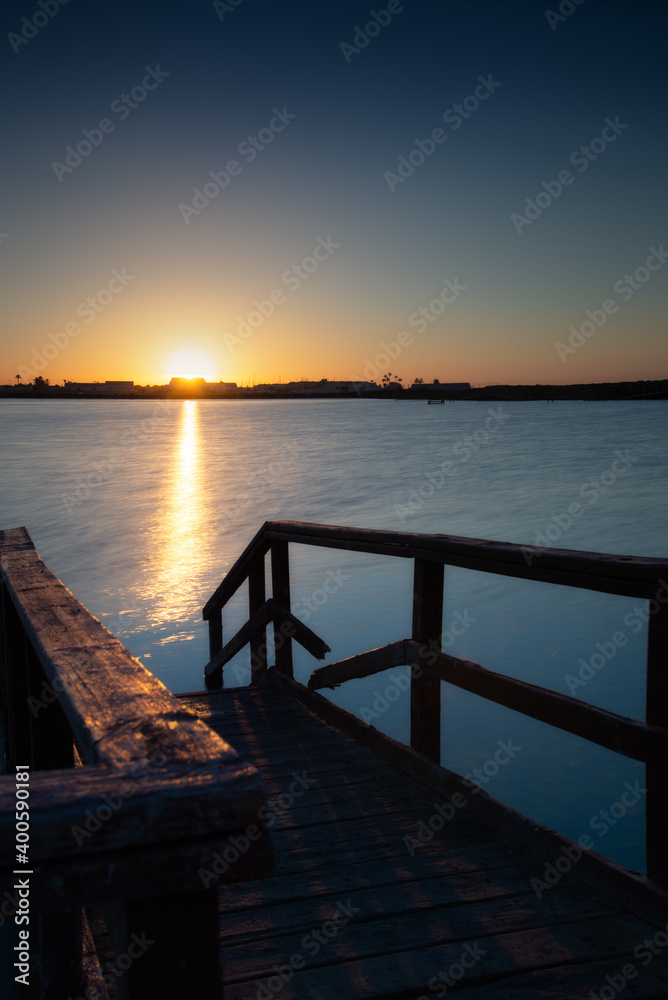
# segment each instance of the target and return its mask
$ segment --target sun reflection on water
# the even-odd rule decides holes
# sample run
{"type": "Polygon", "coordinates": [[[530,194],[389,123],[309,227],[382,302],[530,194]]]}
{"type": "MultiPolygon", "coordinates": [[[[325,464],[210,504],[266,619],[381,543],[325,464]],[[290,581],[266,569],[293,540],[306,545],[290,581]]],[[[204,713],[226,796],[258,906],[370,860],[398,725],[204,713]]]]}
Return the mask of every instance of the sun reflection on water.
{"type": "MultiPolygon", "coordinates": [[[[153,574],[151,600],[154,624],[171,624],[175,628],[184,624],[184,620],[197,621],[201,595],[194,592],[194,581],[198,579],[202,561],[205,555],[207,524],[207,507],[205,501],[198,405],[197,401],[184,401],[181,409],[170,469],[165,479],[162,496],[156,497],[156,508],[153,529],[153,574]]],[[[172,633],[162,641],[193,638],[190,632],[176,635],[172,633]]]]}

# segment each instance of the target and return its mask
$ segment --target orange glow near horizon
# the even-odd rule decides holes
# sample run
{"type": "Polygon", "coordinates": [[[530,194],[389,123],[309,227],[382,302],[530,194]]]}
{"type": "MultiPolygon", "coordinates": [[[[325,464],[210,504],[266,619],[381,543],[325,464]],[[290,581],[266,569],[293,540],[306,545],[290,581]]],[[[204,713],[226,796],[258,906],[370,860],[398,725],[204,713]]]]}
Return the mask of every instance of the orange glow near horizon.
{"type": "Polygon", "coordinates": [[[215,361],[207,352],[194,348],[183,348],[169,355],[164,364],[163,370],[167,380],[173,377],[190,379],[202,377],[207,381],[217,381],[217,370],[215,361]]]}

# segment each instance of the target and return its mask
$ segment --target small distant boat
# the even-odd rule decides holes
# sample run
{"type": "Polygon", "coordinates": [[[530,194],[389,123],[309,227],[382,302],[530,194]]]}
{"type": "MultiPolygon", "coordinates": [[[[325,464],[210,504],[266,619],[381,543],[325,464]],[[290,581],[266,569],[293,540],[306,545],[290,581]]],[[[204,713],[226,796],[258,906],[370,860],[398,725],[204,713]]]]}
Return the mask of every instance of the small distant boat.
{"type": "Polygon", "coordinates": [[[427,399],[427,401],[428,405],[437,404],[444,404],[445,400],[443,398],[433,399],[429,398],[431,399],[427,399]]]}

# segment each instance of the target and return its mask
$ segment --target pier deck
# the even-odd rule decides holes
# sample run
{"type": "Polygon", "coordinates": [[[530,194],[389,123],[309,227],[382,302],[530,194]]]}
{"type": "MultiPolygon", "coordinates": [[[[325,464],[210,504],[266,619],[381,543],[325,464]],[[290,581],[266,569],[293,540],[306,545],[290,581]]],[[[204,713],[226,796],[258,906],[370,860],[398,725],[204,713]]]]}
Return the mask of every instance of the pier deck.
{"type": "Polygon", "coordinates": [[[612,996],[666,998],[668,989],[668,936],[569,872],[539,900],[529,881],[544,874],[545,860],[477,819],[464,807],[422,846],[404,838],[415,838],[443,801],[436,793],[323,721],[288,694],[269,686],[178,696],[183,706],[207,723],[258,769],[267,789],[276,859],[276,876],[220,889],[220,937],[226,1000],[297,1000],[402,1000],[441,997],[456,989],[469,1000],[515,1000],[548,997],[559,1000],[612,996]]]}

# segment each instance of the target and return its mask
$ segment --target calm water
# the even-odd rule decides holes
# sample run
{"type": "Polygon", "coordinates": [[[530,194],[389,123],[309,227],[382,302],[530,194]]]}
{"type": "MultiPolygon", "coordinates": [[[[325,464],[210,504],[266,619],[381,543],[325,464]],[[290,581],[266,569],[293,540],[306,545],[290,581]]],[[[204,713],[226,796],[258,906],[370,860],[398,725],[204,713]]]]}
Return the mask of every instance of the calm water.
{"type": "MultiPolygon", "coordinates": [[[[201,607],[265,519],[286,519],[450,534],[613,553],[668,557],[665,504],[668,487],[668,406],[664,403],[454,403],[434,407],[421,402],[365,401],[1,401],[0,424],[3,475],[0,484],[0,527],[27,526],[44,560],[86,606],[174,691],[200,690],[208,648],[201,607]]],[[[445,645],[454,654],[627,715],[644,718],[645,602],[446,568],[445,645]],[[577,672],[594,657],[606,662],[583,684],[577,672]]],[[[642,800],[612,824],[595,816],[620,800],[627,783],[641,791],[644,767],[444,684],[443,689],[443,763],[465,775],[492,758],[500,739],[520,748],[485,786],[489,793],[572,836],[591,835],[596,850],[634,868],[642,868],[642,800]]],[[[292,588],[294,609],[333,648],[327,662],[410,635],[411,562],[307,547],[292,547],[292,588]]],[[[408,698],[398,694],[389,672],[343,686],[328,696],[397,738],[408,738],[408,698]]],[[[240,594],[224,618],[227,638],[245,620],[246,594],[240,594]]],[[[226,668],[226,685],[248,683],[247,653],[226,668]]],[[[317,662],[296,650],[296,675],[303,681],[317,662]]]]}

